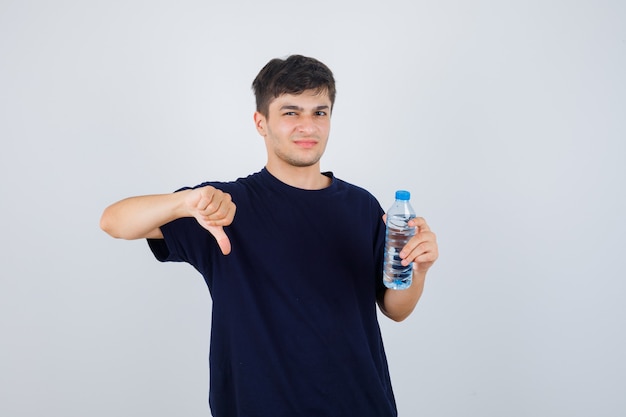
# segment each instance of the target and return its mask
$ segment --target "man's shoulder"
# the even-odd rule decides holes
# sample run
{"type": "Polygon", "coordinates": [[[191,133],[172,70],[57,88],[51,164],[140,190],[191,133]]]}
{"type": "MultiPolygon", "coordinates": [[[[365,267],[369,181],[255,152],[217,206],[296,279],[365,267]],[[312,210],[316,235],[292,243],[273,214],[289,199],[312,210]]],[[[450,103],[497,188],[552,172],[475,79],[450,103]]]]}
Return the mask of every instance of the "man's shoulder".
{"type": "Polygon", "coordinates": [[[362,186],[356,184],[333,176],[333,180],[336,181],[337,185],[341,188],[350,193],[354,193],[355,195],[359,195],[365,198],[376,199],[371,192],[362,186]]]}
{"type": "Polygon", "coordinates": [[[212,186],[221,190],[227,192],[240,188],[248,186],[251,184],[259,181],[261,177],[261,172],[255,172],[244,177],[240,177],[235,180],[228,181],[216,180],[205,181],[193,187],[193,188],[197,188],[207,186],[212,186]]]}

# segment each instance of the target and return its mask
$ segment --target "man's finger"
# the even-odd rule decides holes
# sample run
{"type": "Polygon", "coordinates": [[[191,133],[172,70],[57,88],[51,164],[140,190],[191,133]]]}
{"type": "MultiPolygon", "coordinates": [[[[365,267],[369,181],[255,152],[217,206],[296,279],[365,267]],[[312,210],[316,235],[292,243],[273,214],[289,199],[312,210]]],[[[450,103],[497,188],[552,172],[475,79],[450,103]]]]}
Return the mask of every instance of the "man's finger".
{"type": "Polygon", "coordinates": [[[424,218],[420,217],[415,217],[417,218],[412,219],[412,222],[413,226],[418,227],[419,231],[422,232],[426,231],[430,231],[430,229],[424,218]]]}
{"type": "Polygon", "coordinates": [[[221,250],[224,255],[228,255],[231,251],[231,243],[222,226],[212,226],[208,228],[209,232],[213,235],[221,250]]]}

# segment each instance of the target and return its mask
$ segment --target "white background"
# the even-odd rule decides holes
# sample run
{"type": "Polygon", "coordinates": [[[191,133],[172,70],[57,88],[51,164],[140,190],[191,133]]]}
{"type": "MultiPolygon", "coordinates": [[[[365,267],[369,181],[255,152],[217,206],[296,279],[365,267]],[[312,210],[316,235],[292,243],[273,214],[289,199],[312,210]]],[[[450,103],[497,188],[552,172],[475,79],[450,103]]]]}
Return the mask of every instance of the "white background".
{"type": "Polygon", "coordinates": [[[86,1],[0,0],[0,213],[2,245],[0,293],[0,416],[207,416],[210,297],[202,279],[189,265],[157,263],[143,241],[116,241],[98,229],[99,216],[108,204],[131,195],[168,192],[207,180],[231,180],[263,168],[266,148],[253,127],[254,98],[249,84],[268,59],[296,53],[318,57],[334,71],[338,88],[331,138],[322,168],[370,190],[387,209],[397,188],[411,189],[413,205],[438,234],[441,256],[429,276],[424,295],[414,314],[400,325],[381,319],[400,416],[622,416],[626,414],[625,266],[626,202],[626,4],[622,1],[335,1],[297,2],[261,1],[86,1]]]}

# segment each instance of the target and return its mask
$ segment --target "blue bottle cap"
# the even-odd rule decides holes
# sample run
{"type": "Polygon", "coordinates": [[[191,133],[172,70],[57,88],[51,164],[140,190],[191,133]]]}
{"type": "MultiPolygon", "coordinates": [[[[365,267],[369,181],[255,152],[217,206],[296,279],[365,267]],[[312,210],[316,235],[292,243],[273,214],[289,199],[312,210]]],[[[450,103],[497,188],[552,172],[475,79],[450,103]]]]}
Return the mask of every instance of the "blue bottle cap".
{"type": "Polygon", "coordinates": [[[395,199],[398,200],[410,200],[410,192],[405,190],[398,190],[397,192],[396,190],[395,199]]]}

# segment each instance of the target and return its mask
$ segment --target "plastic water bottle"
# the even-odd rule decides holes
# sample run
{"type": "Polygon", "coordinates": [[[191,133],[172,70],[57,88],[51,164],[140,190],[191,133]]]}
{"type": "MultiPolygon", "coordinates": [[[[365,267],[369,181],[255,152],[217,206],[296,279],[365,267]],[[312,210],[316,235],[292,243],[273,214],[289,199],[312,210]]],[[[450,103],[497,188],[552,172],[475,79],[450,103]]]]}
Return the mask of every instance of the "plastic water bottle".
{"type": "Polygon", "coordinates": [[[383,267],[383,278],[384,284],[387,288],[396,289],[406,289],[412,284],[412,263],[406,266],[402,266],[399,254],[404,246],[415,234],[415,227],[408,226],[408,221],[416,216],[415,212],[410,203],[410,192],[402,190],[397,190],[395,196],[395,201],[391,208],[387,211],[385,245],[383,267]]]}

